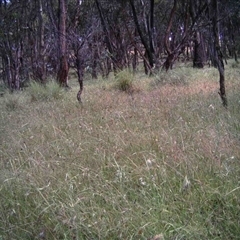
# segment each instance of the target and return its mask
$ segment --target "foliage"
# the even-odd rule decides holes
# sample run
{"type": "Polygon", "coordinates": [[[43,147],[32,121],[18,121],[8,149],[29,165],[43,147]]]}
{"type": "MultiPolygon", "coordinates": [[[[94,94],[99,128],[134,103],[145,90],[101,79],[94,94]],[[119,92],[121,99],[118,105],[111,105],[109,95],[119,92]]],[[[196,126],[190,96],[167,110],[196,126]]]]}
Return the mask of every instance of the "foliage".
{"type": "MultiPolygon", "coordinates": [[[[113,78],[103,82],[107,87],[101,88],[102,82],[94,81],[86,81],[84,101],[82,105],[77,104],[74,96],[78,89],[75,85],[63,101],[58,101],[53,98],[49,102],[41,99],[32,103],[29,98],[29,89],[22,96],[27,104],[22,105],[21,111],[7,111],[4,104],[4,98],[0,98],[0,142],[1,146],[0,157],[0,196],[1,200],[0,211],[0,239],[133,239],[146,240],[158,235],[160,239],[238,239],[240,232],[239,226],[240,198],[239,178],[240,170],[239,162],[240,156],[239,140],[240,132],[239,121],[240,115],[239,94],[240,86],[237,77],[238,69],[226,69],[226,76],[228,80],[229,106],[227,110],[223,108],[217,99],[218,84],[213,77],[217,69],[209,68],[190,75],[187,79],[188,84],[179,86],[174,84],[152,85],[150,89],[148,85],[155,78],[144,79],[140,72],[136,76],[142,91],[133,93],[133,98],[121,91],[114,91],[108,86],[117,80],[113,78]]],[[[185,72],[189,69],[176,69],[174,74],[185,72]]]]}

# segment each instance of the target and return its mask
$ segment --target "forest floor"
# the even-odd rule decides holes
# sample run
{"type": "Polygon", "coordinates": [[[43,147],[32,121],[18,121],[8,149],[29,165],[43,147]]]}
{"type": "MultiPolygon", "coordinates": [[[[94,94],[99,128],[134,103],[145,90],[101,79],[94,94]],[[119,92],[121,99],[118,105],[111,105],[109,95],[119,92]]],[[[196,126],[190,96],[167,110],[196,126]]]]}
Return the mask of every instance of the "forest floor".
{"type": "Polygon", "coordinates": [[[213,68],[196,69],[180,66],[168,72],[159,72],[150,77],[145,76],[140,70],[135,76],[126,70],[107,79],[85,80],[81,105],[77,101],[76,95],[78,90],[77,80],[73,72],[69,83],[72,90],[64,91],[52,80],[44,87],[34,82],[20,93],[10,94],[6,92],[0,99],[0,193],[0,239],[122,239],[153,240],[202,239],[239,239],[240,233],[240,72],[240,66],[230,62],[226,67],[226,88],[229,108],[223,108],[218,92],[219,87],[217,70],[213,68]],[[125,86],[129,91],[123,91],[125,86]]]}

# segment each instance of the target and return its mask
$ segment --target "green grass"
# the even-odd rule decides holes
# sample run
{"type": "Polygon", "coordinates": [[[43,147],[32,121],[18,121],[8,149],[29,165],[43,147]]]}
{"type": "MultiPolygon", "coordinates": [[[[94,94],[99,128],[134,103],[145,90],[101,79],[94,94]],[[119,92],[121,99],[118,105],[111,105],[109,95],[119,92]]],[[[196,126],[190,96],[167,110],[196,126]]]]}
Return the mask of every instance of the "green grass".
{"type": "Polygon", "coordinates": [[[27,90],[31,98],[31,100],[32,102],[37,101],[48,101],[60,99],[63,97],[63,90],[56,81],[52,80],[50,80],[44,85],[38,82],[32,81],[30,84],[30,85],[27,90]]]}
{"type": "Polygon", "coordinates": [[[228,109],[223,108],[218,93],[218,76],[215,69],[209,68],[194,71],[190,68],[175,69],[168,73],[158,73],[165,82],[157,81],[158,76],[147,78],[139,73],[133,78],[133,84],[139,89],[131,94],[112,88],[116,81],[113,77],[107,80],[86,80],[81,105],[76,102],[77,84],[72,79],[72,90],[67,92],[57,90],[57,95],[49,96],[49,90],[37,86],[38,91],[28,89],[22,93],[5,95],[0,100],[0,196],[1,200],[0,211],[0,239],[135,239],[144,240],[159,235],[159,239],[239,239],[240,209],[240,163],[240,107],[238,69],[229,67],[226,71],[227,90],[229,105],[228,109]]]}
{"type": "Polygon", "coordinates": [[[129,72],[131,71],[127,69],[120,71],[116,74],[115,79],[114,88],[121,91],[126,92],[130,92],[132,91],[134,87],[133,84],[133,80],[134,78],[133,73],[129,72]]]}

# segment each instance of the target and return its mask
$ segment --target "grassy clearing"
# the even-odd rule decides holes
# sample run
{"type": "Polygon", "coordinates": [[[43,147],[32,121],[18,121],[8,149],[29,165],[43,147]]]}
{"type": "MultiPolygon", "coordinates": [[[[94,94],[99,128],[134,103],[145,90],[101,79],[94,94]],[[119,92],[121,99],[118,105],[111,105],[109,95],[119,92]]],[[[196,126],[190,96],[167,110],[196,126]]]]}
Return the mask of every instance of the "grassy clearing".
{"type": "Polygon", "coordinates": [[[43,96],[47,90],[47,97],[38,97],[33,91],[26,91],[16,95],[8,94],[1,98],[0,111],[1,170],[0,179],[1,184],[0,193],[1,200],[0,211],[0,239],[150,239],[158,235],[155,239],[238,239],[240,235],[240,177],[240,126],[239,69],[230,67],[226,71],[229,110],[223,108],[217,93],[218,89],[218,75],[215,69],[194,70],[187,68],[176,69],[168,74],[162,73],[150,78],[137,74],[131,82],[132,86],[138,89],[130,94],[113,88],[115,80],[87,81],[83,95],[83,104],[79,105],[76,100],[77,87],[73,85],[72,90],[66,93],[56,90],[57,94],[50,97],[47,89],[39,96],[43,96]]]}

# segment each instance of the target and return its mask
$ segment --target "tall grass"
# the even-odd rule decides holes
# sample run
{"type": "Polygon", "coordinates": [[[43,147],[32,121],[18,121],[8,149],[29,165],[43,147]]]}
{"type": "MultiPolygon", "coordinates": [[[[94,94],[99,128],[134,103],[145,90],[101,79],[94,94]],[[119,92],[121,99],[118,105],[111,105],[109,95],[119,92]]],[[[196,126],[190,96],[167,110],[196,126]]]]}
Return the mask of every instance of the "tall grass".
{"type": "Polygon", "coordinates": [[[52,80],[50,80],[44,85],[38,82],[32,81],[29,86],[28,88],[28,92],[31,98],[31,101],[45,101],[61,99],[63,96],[63,90],[56,81],[52,80]]]}
{"type": "Polygon", "coordinates": [[[0,210],[0,239],[152,239],[197,239],[237,239],[240,235],[240,191],[239,180],[240,172],[239,161],[240,157],[239,96],[240,85],[235,77],[237,69],[227,69],[229,110],[223,108],[217,94],[218,85],[214,69],[206,69],[187,76],[188,69],[181,69],[187,79],[177,84],[153,84],[156,78],[146,79],[138,74],[133,81],[140,89],[131,96],[123,91],[117,91],[111,87],[115,79],[104,81],[104,88],[101,88],[102,82],[86,82],[82,106],[75,102],[77,87],[73,86],[71,92],[62,92],[63,96],[60,100],[32,101],[32,91],[28,91],[20,97],[27,103],[8,111],[4,97],[0,99],[0,125],[1,157],[0,192],[1,201],[0,210]]]}
{"type": "Polygon", "coordinates": [[[120,71],[116,74],[115,79],[114,88],[121,91],[125,92],[129,92],[133,91],[134,88],[133,83],[134,77],[133,73],[129,72],[131,71],[127,69],[120,71]]]}

